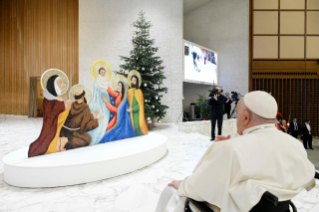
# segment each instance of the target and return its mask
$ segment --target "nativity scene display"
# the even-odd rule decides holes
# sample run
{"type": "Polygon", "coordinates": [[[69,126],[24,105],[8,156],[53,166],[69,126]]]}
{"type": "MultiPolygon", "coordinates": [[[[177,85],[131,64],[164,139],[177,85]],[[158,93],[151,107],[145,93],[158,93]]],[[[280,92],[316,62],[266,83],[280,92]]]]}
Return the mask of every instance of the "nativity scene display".
{"type": "Polygon", "coordinates": [[[28,155],[30,157],[58,152],[85,146],[109,142],[118,140],[148,134],[147,124],[144,115],[144,97],[140,88],[142,83],[142,79],[140,73],[134,70],[130,71],[127,77],[119,74],[112,78],[112,70],[108,63],[102,60],[98,60],[93,64],[91,72],[95,81],[92,94],[89,88],[81,84],[74,85],[69,92],[69,100],[64,100],[61,96],[68,91],[69,85],[69,80],[65,73],[57,69],[50,69],[43,73],[41,80],[41,85],[44,90],[43,111],[43,125],[39,138],[30,144],[28,155]]]}

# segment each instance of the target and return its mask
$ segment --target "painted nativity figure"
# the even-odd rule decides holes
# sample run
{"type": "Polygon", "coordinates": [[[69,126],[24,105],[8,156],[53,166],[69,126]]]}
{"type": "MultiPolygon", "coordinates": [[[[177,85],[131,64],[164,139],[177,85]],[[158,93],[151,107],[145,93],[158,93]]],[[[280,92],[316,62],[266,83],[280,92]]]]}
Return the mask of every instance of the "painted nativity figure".
{"type": "Polygon", "coordinates": [[[28,153],[28,157],[31,157],[56,152],[56,147],[58,139],[59,139],[60,131],[65,121],[68,116],[71,106],[71,102],[69,100],[64,102],[61,96],[68,90],[69,81],[66,75],[62,71],[55,69],[49,69],[42,75],[41,80],[41,85],[44,90],[43,111],[43,126],[40,135],[37,140],[31,143],[29,149],[28,153]]]}
{"type": "Polygon", "coordinates": [[[92,130],[98,127],[100,122],[104,117],[102,116],[97,119],[94,118],[99,114],[98,110],[94,111],[92,115],[89,107],[87,103],[86,94],[85,90],[81,89],[76,92],[74,96],[75,100],[72,104],[71,109],[67,118],[61,130],[60,135],[61,139],[59,139],[60,143],[57,147],[57,151],[62,151],[70,149],[79,148],[77,147],[87,146],[91,143],[92,139],[88,131],[92,130]]]}
{"type": "Polygon", "coordinates": [[[136,73],[133,72],[135,71],[131,71],[132,75],[129,74],[130,79],[132,88],[128,90],[128,99],[130,107],[127,111],[130,112],[131,118],[131,120],[136,136],[145,135],[148,133],[148,130],[144,115],[144,99],[143,94],[140,88],[141,78],[140,74],[136,71],[135,70],[136,73]]]}

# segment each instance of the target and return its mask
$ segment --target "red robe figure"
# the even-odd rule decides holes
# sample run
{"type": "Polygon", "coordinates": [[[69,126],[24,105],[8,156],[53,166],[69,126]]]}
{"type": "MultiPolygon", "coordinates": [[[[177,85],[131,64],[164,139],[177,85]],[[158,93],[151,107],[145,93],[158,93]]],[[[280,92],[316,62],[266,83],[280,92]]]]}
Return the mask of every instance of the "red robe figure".
{"type": "MultiPolygon", "coordinates": [[[[46,89],[44,90],[43,111],[43,126],[40,135],[37,140],[30,144],[28,153],[28,157],[34,157],[32,156],[42,155],[46,153],[51,143],[59,132],[60,128],[59,124],[59,115],[66,111],[66,110],[70,110],[71,102],[67,100],[66,104],[61,97],[61,92],[65,89],[65,85],[62,80],[58,75],[53,75],[48,79],[46,89]]],[[[63,122],[60,121],[63,125],[63,122]]]]}
{"type": "Polygon", "coordinates": [[[122,100],[123,95],[122,94],[123,87],[121,83],[122,82],[119,82],[117,88],[117,90],[118,92],[113,91],[110,86],[108,87],[107,91],[112,97],[116,99],[115,102],[115,106],[114,106],[108,102],[106,97],[104,96],[103,95],[103,99],[106,104],[106,106],[110,111],[110,112],[114,114],[114,116],[112,120],[109,123],[106,130],[107,131],[115,126],[117,122],[117,111],[118,107],[120,104],[122,100]]]}

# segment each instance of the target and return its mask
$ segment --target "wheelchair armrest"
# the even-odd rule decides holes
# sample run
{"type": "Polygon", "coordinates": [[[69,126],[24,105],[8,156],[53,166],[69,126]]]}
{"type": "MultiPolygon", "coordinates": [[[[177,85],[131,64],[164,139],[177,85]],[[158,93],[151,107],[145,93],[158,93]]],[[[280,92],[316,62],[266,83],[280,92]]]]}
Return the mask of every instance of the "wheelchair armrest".
{"type": "Polygon", "coordinates": [[[277,206],[279,200],[277,196],[274,195],[267,191],[263,194],[262,198],[263,198],[267,200],[273,204],[275,206],[277,206]]]}
{"type": "Polygon", "coordinates": [[[185,202],[185,212],[191,212],[190,207],[189,209],[189,204],[192,203],[199,211],[204,212],[215,212],[215,211],[208,207],[205,202],[199,202],[195,200],[188,198],[187,198],[185,202]]]}

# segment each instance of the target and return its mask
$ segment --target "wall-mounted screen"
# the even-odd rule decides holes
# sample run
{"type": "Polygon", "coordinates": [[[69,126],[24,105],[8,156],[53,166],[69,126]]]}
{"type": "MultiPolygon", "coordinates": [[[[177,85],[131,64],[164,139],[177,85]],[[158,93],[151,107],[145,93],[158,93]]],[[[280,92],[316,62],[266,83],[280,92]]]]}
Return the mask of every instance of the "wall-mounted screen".
{"type": "Polygon", "coordinates": [[[204,84],[218,84],[217,63],[217,52],[208,49],[195,44],[188,41],[184,40],[184,81],[189,82],[204,84]]]}

